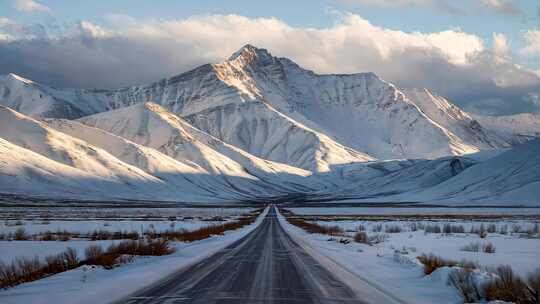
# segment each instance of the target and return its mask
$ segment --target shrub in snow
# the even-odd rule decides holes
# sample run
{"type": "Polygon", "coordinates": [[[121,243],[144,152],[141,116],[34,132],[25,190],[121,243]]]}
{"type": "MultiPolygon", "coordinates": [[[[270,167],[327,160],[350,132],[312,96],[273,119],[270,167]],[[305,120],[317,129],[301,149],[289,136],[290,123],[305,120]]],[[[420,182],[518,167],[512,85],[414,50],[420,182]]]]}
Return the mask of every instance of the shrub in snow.
{"type": "MultiPolygon", "coordinates": [[[[287,221],[291,224],[301,228],[310,233],[314,233],[325,234],[335,236],[344,236],[344,230],[338,226],[328,226],[322,225],[315,223],[306,221],[303,219],[295,217],[286,217],[287,221]]],[[[226,225],[228,224],[223,224],[226,225]]]]}
{"type": "Polygon", "coordinates": [[[400,226],[398,225],[385,225],[385,233],[400,233],[402,230],[400,226]]]}
{"type": "Polygon", "coordinates": [[[465,228],[461,225],[455,225],[448,223],[447,223],[443,225],[443,227],[442,232],[446,234],[457,233],[463,233],[465,232],[465,228]]]}
{"type": "Polygon", "coordinates": [[[26,233],[25,229],[23,228],[19,228],[15,231],[14,236],[14,240],[18,240],[19,241],[24,240],[28,240],[30,238],[26,233]]]}
{"type": "Polygon", "coordinates": [[[426,225],[424,231],[426,233],[441,233],[441,229],[439,225],[437,224],[428,224],[430,225],[426,225]]]}
{"type": "Polygon", "coordinates": [[[132,257],[130,257],[135,255],[146,256],[158,256],[170,254],[174,252],[174,248],[169,247],[169,242],[166,240],[159,239],[161,240],[147,240],[149,241],[139,240],[136,241],[132,240],[123,241],[119,243],[110,245],[105,252],[101,246],[93,245],[85,249],[86,259],[83,263],[90,265],[98,265],[102,266],[106,269],[110,269],[117,265],[131,261],[132,257]]]}
{"type": "Polygon", "coordinates": [[[394,253],[393,258],[394,262],[395,262],[401,265],[412,266],[416,265],[416,263],[410,257],[406,255],[408,253],[405,253],[399,250],[396,250],[394,253]]]}
{"type": "Polygon", "coordinates": [[[372,227],[372,232],[381,232],[383,228],[382,224],[377,224],[372,227]]]}
{"type": "Polygon", "coordinates": [[[521,226],[517,224],[513,224],[512,227],[512,233],[518,233],[522,232],[522,230],[521,226]]]}
{"type": "Polygon", "coordinates": [[[69,247],[65,252],[55,255],[45,257],[45,262],[40,261],[38,257],[32,258],[17,258],[10,265],[0,262],[0,288],[5,288],[14,286],[23,283],[32,281],[54,274],[78,267],[79,263],[76,251],[69,247]]]}
{"type": "Polygon", "coordinates": [[[478,227],[474,226],[472,226],[470,231],[472,234],[476,234],[481,238],[486,238],[487,236],[487,231],[483,223],[478,227]]]}
{"type": "Polygon", "coordinates": [[[487,231],[489,233],[496,233],[497,229],[495,224],[490,224],[489,226],[488,224],[487,231]]]}
{"type": "Polygon", "coordinates": [[[463,260],[458,262],[458,261],[443,258],[432,254],[427,255],[423,254],[416,258],[424,265],[424,273],[427,275],[431,274],[432,272],[441,267],[451,267],[458,266],[468,270],[479,268],[477,264],[471,261],[463,260]]]}
{"type": "Polygon", "coordinates": [[[540,228],[538,223],[534,223],[536,224],[531,228],[527,230],[527,234],[529,237],[533,237],[534,236],[539,235],[540,231],[539,232],[540,228]]]}
{"type": "Polygon", "coordinates": [[[366,244],[370,245],[370,244],[367,233],[362,231],[355,233],[354,238],[353,238],[355,242],[360,243],[366,244]]]}
{"type": "Polygon", "coordinates": [[[528,285],[528,289],[531,294],[532,298],[536,300],[536,303],[540,303],[540,268],[538,269],[537,269],[532,273],[528,276],[528,282],[527,280],[528,285]]]}
{"type": "Polygon", "coordinates": [[[499,233],[503,235],[509,234],[508,233],[508,225],[504,225],[500,227],[499,233]]]}
{"type": "Polygon", "coordinates": [[[384,242],[388,239],[388,235],[387,234],[379,233],[371,236],[369,236],[368,240],[370,244],[376,244],[384,242]]]}
{"type": "Polygon", "coordinates": [[[495,253],[496,249],[496,247],[490,242],[489,242],[482,245],[482,251],[485,253],[495,253]]]}
{"type": "Polygon", "coordinates": [[[480,301],[482,298],[482,294],[480,288],[477,283],[475,277],[474,273],[470,271],[462,269],[454,269],[449,275],[448,280],[448,284],[455,288],[459,292],[463,299],[465,303],[472,303],[480,301]]]}
{"type": "Polygon", "coordinates": [[[480,244],[476,242],[475,243],[471,243],[462,247],[461,250],[462,251],[475,252],[479,252],[480,250],[480,244]]]}
{"type": "Polygon", "coordinates": [[[483,291],[487,300],[499,300],[517,303],[538,303],[529,289],[528,285],[518,276],[514,273],[510,266],[506,265],[500,265],[495,271],[496,277],[483,286],[483,291]]]}

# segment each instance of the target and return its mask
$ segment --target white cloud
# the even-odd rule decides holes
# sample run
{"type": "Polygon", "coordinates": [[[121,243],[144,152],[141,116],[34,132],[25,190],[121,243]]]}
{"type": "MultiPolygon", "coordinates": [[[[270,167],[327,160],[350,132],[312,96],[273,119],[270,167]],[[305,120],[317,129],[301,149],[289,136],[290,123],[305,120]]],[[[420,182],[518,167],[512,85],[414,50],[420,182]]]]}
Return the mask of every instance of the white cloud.
{"type": "Polygon", "coordinates": [[[525,33],[525,39],[527,44],[520,52],[524,55],[529,56],[536,55],[540,55],[540,30],[530,30],[525,33]]]}
{"type": "Polygon", "coordinates": [[[295,27],[275,18],[250,18],[234,15],[219,15],[196,17],[180,20],[145,20],[130,24],[103,28],[87,22],[80,23],[70,32],[59,38],[27,39],[28,34],[23,35],[16,43],[0,43],[0,74],[14,72],[35,80],[61,86],[94,87],[114,87],[153,81],[163,77],[175,75],[202,64],[221,61],[246,43],[269,49],[274,55],[288,57],[302,66],[320,73],[352,73],[370,71],[377,73],[384,79],[406,87],[428,87],[464,105],[477,104],[482,100],[503,100],[492,105],[502,113],[517,111],[535,111],[534,105],[523,100],[522,96],[540,90],[540,79],[537,74],[513,63],[506,39],[502,34],[494,34],[493,49],[488,49],[480,37],[458,30],[450,30],[431,33],[407,32],[377,27],[356,14],[340,14],[333,26],[320,29],[295,27]]]}
{"type": "Polygon", "coordinates": [[[502,34],[493,33],[493,53],[500,57],[506,57],[510,56],[510,49],[506,36],[502,34]]]}
{"type": "Polygon", "coordinates": [[[52,11],[50,8],[36,1],[32,0],[17,0],[14,2],[14,6],[16,10],[24,12],[36,12],[51,13],[52,11]]]}

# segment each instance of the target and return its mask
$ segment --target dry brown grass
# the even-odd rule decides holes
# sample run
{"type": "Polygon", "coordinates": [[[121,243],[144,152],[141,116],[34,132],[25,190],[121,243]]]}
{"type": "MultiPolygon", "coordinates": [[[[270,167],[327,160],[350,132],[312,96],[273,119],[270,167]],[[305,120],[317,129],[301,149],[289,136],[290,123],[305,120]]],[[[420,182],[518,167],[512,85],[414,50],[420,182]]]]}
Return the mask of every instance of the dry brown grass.
{"type": "Polygon", "coordinates": [[[47,256],[44,262],[37,257],[33,258],[17,258],[10,264],[0,263],[0,288],[8,288],[23,283],[32,281],[54,274],[78,267],[79,263],[76,251],[72,248],[67,248],[65,252],[55,255],[47,256]]]}
{"type": "Polygon", "coordinates": [[[448,223],[447,223],[445,224],[444,224],[442,229],[442,233],[448,234],[457,233],[465,233],[465,229],[463,225],[456,225],[448,223]]]}
{"type": "Polygon", "coordinates": [[[355,242],[359,243],[366,244],[370,245],[369,239],[367,233],[362,231],[355,233],[354,238],[353,238],[355,242]]]}
{"type": "Polygon", "coordinates": [[[159,232],[152,230],[145,231],[146,238],[155,239],[160,238],[173,241],[192,242],[208,238],[215,235],[223,235],[226,231],[231,230],[239,229],[251,224],[256,220],[258,216],[264,209],[258,209],[248,214],[243,216],[234,221],[221,224],[208,225],[195,230],[178,229],[176,230],[171,229],[159,232]]]}
{"type": "MultiPolygon", "coordinates": [[[[96,231],[94,239],[117,239],[133,238],[131,240],[127,240],[111,245],[105,251],[100,245],[91,245],[85,249],[86,260],[78,261],[77,252],[71,248],[60,254],[48,256],[42,261],[38,258],[17,258],[10,264],[0,263],[0,288],[8,288],[19,284],[36,280],[54,274],[66,271],[82,265],[100,265],[107,269],[109,269],[132,260],[134,256],[159,256],[173,253],[175,249],[170,246],[168,238],[186,241],[193,241],[203,239],[213,235],[220,235],[229,230],[241,228],[254,222],[263,209],[258,209],[232,222],[209,226],[193,231],[181,231],[162,235],[156,234],[144,240],[133,240],[140,238],[137,232],[121,232],[115,233],[96,231]],[[152,237],[163,237],[164,238],[154,239],[152,237]]],[[[55,233],[48,231],[40,235],[40,240],[67,240],[74,235],[66,231],[59,231],[55,233]]],[[[22,227],[13,234],[13,239],[30,239],[22,227]]]]}
{"type": "Polygon", "coordinates": [[[110,269],[125,262],[131,260],[124,257],[127,256],[160,256],[170,254],[174,252],[174,248],[172,248],[167,240],[160,239],[156,240],[128,240],[120,242],[116,244],[111,244],[105,251],[100,245],[93,245],[86,248],[85,252],[86,260],[82,262],[83,264],[103,266],[106,269],[110,269]]]}
{"type": "Polygon", "coordinates": [[[540,268],[529,275],[526,281],[513,272],[510,266],[506,265],[502,265],[491,271],[496,276],[486,283],[482,284],[475,282],[473,273],[467,269],[457,269],[452,272],[449,277],[448,283],[459,291],[465,303],[488,301],[502,301],[510,303],[525,304],[536,304],[540,303],[540,268]]]}
{"type": "Polygon", "coordinates": [[[483,288],[486,300],[497,300],[515,303],[536,303],[530,294],[526,283],[518,276],[514,273],[510,266],[506,265],[501,265],[494,271],[497,277],[484,285],[483,288]]]}
{"type": "Polygon", "coordinates": [[[477,264],[471,261],[465,260],[457,261],[436,256],[432,254],[427,255],[423,254],[416,258],[424,265],[424,272],[427,276],[432,273],[437,269],[443,267],[454,267],[456,266],[461,267],[467,270],[470,270],[478,268],[477,264]]]}
{"type": "Polygon", "coordinates": [[[18,228],[14,233],[13,239],[19,241],[25,240],[29,240],[30,238],[30,237],[26,232],[24,228],[18,228]]]}
{"type": "Polygon", "coordinates": [[[121,239],[130,240],[135,240],[139,239],[139,233],[135,231],[119,231],[111,232],[107,230],[94,230],[94,231],[90,233],[87,237],[92,240],[123,240],[121,239]]]}
{"type": "Polygon", "coordinates": [[[378,233],[371,235],[369,235],[365,232],[361,231],[356,233],[355,234],[353,238],[355,242],[356,242],[369,245],[373,245],[384,242],[388,239],[388,235],[383,233],[378,233]]]}
{"type": "Polygon", "coordinates": [[[496,251],[496,247],[490,242],[486,243],[482,246],[482,251],[485,253],[495,253],[496,251]]]}
{"type": "Polygon", "coordinates": [[[449,274],[448,280],[448,284],[456,288],[462,297],[465,303],[474,303],[480,301],[482,298],[482,292],[480,287],[476,283],[474,279],[474,274],[470,271],[462,269],[456,269],[449,274]]]}
{"type": "Polygon", "coordinates": [[[315,224],[317,223],[308,222],[300,218],[292,217],[288,217],[287,220],[290,224],[294,225],[310,233],[314,233],[323,234],[334,236],[344,236],[344,230],[338,226],[330,226],[315,224]]]}
{"type": "Polygon", "coordinates": [[[402,230],[401,226],[397,225],[385,225],[385,233],[398,233],[402,232],[402,230]]]}

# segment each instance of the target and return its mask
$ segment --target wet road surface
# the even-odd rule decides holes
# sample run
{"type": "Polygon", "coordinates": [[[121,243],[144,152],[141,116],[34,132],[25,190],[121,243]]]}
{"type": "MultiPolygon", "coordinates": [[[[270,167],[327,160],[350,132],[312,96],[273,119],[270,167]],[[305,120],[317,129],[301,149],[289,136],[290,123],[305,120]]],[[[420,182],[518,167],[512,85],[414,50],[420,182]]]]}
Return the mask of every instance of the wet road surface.
{"type": "Polygon", "coordinates": [[[126,299],[122,303],[132,304],[153,303],[221,303],[225,304],[240,303],[244,304],[255,303],[365,303],[361,299],[357,299],[353,291],[339,280],[330,272],[324,268],[298,245],[291,238],[278,222],[275,208],[272,207],[260,225],[246,236],[206,259],[126,299]]]}

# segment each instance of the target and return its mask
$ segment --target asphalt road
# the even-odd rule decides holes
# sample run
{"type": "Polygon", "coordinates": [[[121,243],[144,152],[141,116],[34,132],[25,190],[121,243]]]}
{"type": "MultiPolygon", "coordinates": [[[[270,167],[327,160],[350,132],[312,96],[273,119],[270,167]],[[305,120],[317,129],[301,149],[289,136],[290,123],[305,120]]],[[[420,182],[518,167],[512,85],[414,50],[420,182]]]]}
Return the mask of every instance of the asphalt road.
{"type": "Polygon", "coordinates": [[[273,207],[259,226],[246,236],[208,258],[127,299],[123,303],[135,304],[144,303],[309,303],[366,303],[356,297],[355,293],[316,261],[297,244],[291,238],[281,226],[276,216],[276,212],[273,207]]]}

